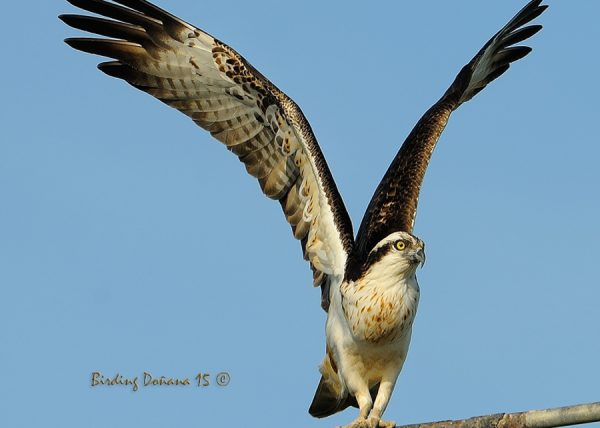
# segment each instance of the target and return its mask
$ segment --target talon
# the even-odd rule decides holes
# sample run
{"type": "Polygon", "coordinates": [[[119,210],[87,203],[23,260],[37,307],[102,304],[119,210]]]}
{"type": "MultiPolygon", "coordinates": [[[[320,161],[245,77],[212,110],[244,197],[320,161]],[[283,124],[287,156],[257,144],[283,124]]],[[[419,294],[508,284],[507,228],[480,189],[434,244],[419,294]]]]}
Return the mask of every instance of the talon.
{"type": "Polygon", "coordinates": [[[380,419],[381,418],[372,416],[368,418],[368,427],[371,428],[378,428],[380,423],[380,419]]]}
{"type": "Polygon", "coordinates": [[[338,428],[371,428],[366,418],[359,416],[359,417],[349,424],[338,428]]]}

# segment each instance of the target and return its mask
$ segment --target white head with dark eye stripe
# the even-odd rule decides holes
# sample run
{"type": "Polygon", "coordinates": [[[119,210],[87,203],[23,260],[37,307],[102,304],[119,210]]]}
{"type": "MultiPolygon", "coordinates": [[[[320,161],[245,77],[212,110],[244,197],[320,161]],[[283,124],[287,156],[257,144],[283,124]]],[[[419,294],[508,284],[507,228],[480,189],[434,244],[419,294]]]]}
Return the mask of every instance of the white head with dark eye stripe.
{"type": "Polygon", "coordinates": [[[399,231],[391,234],[382,240],[371,250],[367,259],[368,271],[377,264],[377,269],[386,275],[404,275],[408,273],[414,273],[419,264],[423,265],[425,261],[424,242],[410,233],[399,231]]]}

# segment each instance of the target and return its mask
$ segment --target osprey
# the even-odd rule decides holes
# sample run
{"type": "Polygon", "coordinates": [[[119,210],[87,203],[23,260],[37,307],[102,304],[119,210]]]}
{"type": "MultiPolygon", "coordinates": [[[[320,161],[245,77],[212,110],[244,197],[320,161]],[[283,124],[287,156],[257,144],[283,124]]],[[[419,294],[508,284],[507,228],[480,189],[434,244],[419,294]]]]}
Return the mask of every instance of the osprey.
{"type": "Polygon", "coordinates": [[[321,287],[321,304],[327,313],[326,330],[326,354],[320,368],[321,379],[309,411],[314,417],[325,417],[351,406],[359,407],[359,417],[347,427],[380,427],[394,425],[381,420],[406,357],[419,298],[416,268],[425,261],[424,242],[412,234],[420,188],[430,157],[451,113],[507,70],[511,63],[527,55],[532,48],[517,45],[542,29],[540,25],[524,26],[546,10],[541,0],[533,0],[488,41],[469,63],[463,67],[447,91],[420,119],[401,147],[372,197],[355,239],[350,219],[311,127],[298,106],[232,48],[203,31],[144,0],[68,0],[73,5],[106,18],[77,15],[61,15],[67,25],[108,38],[72,38],[65,40],[72,48],[114,59],[99,65],[99,69],[109,75],[123,80],[185,114],[220,141],[243,162],[249,174],[257,178],[264,194],[280,203],[295,238],[301,241],[303,253],[313,272],[314,285],[321,287]]]}

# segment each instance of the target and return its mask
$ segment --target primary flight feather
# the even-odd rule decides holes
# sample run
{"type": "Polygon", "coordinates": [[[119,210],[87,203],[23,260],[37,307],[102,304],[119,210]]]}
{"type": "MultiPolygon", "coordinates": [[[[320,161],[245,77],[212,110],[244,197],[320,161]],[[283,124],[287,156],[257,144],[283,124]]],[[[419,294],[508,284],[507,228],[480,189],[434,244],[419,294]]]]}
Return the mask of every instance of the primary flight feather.
{"type": "Polygon", "coordinates": [[[425,261],[424,243],[412,234],[420,188],[430,157],[451,113],[507,70],[511,63],[527,55],[532,49],[517,45],[542,29],[539,25],[524,26],[546,10],[539,0],[533,0],[488,41],[472,60],[462,69],[446,93],[424,114],[401,147],[376,190],[366,211],[355,241],[349,216],[312,130],[299,107],[232,48],[203,31],[144,0],[68,0],[73,5],[101,16],[61,15],[61,19],[71,26],[106,38],[72,38],[65,40],[72,48],[114,59],[99,65],[100,71],[123,80],[185,114],[220,141],[243,162],[249,174],[257,179],[264,194],[279,201],[295,238],[301,241],[303,252],[313,271],[313,284],[321,287],[321,304],[327,312],[326,333],[326,354],[320,369],[322,376],[309,411],[315,417],[325,417],[351,406],[359,407],[359,415],[348,427],[380,427],[394,425],[381,420],[407,353],[419,298],[416,268],[425,261]]]}

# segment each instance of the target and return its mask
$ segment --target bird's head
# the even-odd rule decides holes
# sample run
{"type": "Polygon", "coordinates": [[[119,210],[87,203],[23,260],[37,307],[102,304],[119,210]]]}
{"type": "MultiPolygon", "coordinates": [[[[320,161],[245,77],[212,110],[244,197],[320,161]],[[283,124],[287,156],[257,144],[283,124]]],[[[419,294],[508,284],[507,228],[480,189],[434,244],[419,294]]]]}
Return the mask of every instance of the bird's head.
{"type": "Polygon", "coordinates": [[[367,259],[367,264],[370,269],[377,264],[377,270],[386,275],[399,275],[414,274],[418,265],[423,265],[425,261],[424,242],[410,233],[399,231],[391,234],[380,241],[370,252],[367,259]]]}

